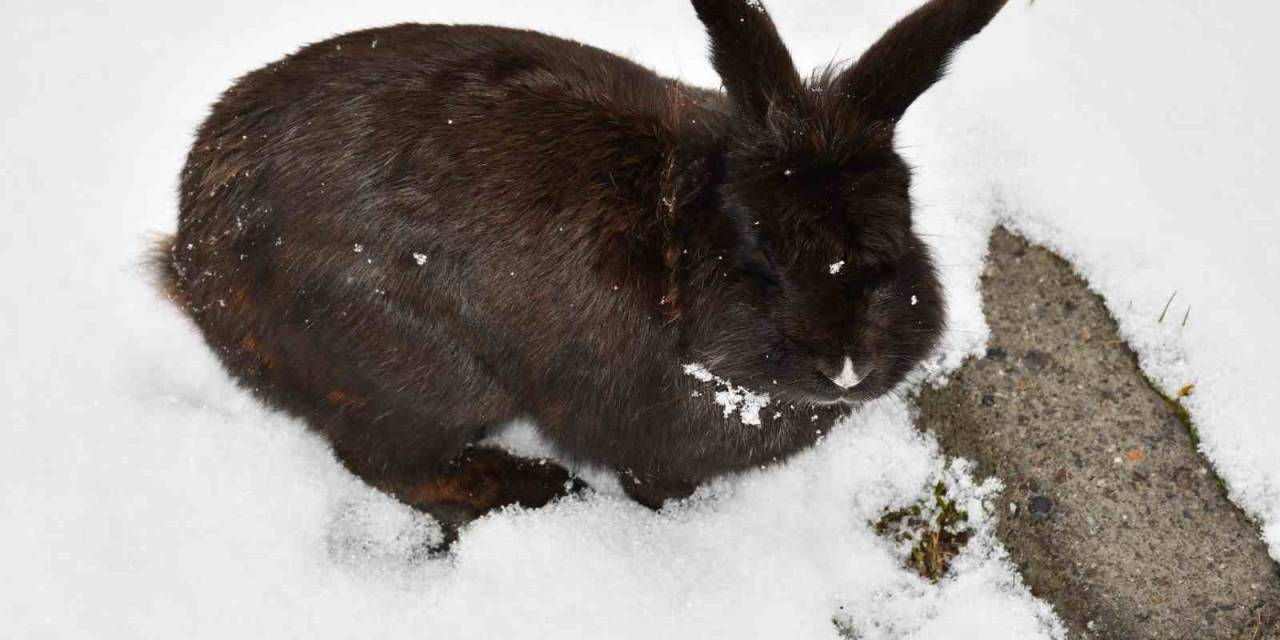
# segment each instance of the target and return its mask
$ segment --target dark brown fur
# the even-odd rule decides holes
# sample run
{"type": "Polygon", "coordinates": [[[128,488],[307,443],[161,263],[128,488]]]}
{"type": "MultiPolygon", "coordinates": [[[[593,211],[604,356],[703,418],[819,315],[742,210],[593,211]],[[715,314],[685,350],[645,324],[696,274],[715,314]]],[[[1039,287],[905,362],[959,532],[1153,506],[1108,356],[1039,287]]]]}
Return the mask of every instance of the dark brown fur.
{"type": "Polygon", "coordinates": [[[200,129],[182,174],[179,231],[159,260],[166,290],[193,318],[232,374],[268,402],[308,420],[356,475],[428,510],[462,476],[468,446],[496,425],[527,415],[566,456],[619,469],[636,499],[655,506],[715,475],[778,461],[813,443],[848,406],[890,391],[935,344],[943,319],[942,299],[926,249],[911,230],[908,169],[893,151],[893,125],[912,99],[939,78],[950,51],[989,20],[1003,1],[933,0],[894,28],[852,70],[802,83],[766,12],[737,0],[694,0],[728,95],[682,85],[599,49],[536,33],[494,27],[409,24],[339,35],[244,76],[224,94],[200,129]],[[715,387],[684,374],[682,365],[696,362],[738,385],[773,394],[760,426],[744,424],[712,401],[715,387]],[[846,356],[871,374],[848,392],[830,381],[846,356]]]}

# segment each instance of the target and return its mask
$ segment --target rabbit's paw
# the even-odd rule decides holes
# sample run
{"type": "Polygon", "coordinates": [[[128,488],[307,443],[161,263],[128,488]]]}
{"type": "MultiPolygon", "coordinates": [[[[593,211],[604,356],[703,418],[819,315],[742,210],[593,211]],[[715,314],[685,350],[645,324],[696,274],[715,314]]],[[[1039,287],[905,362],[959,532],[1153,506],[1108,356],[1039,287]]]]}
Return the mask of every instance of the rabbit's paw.
{"type": "Polygon", "coordinates": [[[443,473],[417,484],[401,488],[395,492],[400,500],[434,516],[445,530],[447,542],[451,542],[459,528],[493,510],[512,505],[533,508],[544,506],[553,500],[585,488],[584,484],[563,467],[551,461],[520,458],[498,449],[474,447],[463,451],[443,473]]]}

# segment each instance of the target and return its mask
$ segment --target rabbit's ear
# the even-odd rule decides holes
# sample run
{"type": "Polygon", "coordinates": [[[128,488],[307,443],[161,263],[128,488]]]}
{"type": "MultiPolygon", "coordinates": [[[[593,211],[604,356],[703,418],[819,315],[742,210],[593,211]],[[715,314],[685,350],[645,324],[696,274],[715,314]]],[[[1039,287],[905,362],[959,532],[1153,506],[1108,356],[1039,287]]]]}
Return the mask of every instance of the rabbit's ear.
{"type": "Polygon", "coordinates": [[[859,58],[855,64],[839,76],[833,85],[835,89],[853,100],[851,106],[865,116],[884,121],[896,122],[917,98],[942,77],[954,49],[982,30],[1008,0],[932,0],[896,24],[859,58]]]}
{"type": "Polygon", "coordinates": [[[712,64],[721,78],[729,97],[740,112],[758,121],[762,120],[772,108],[786,108],[798,102],[802,93],[802,83],[787,49],[781,40],[772,21],[760,0],[692,0],[695,11],[709,33],[712,64]]]}

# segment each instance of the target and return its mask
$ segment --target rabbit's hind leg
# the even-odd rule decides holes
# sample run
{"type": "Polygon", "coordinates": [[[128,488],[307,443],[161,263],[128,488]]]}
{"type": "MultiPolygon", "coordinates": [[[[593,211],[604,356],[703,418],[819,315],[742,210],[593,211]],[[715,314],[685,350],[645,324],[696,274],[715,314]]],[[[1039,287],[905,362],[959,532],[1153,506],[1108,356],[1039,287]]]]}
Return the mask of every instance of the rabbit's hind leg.
{"type": "Polygon", "coordinates": [[[550,461],[519,458],[501,450],[487,447],[468,447],[449,463],[443,471],[415,482],[401,482],[383,488],[405,503],[431,515],[439,522],[446,536],[440,550],[452,543],[462,527],[491,511],[513,505],[529,508],[542,507],[555,499],[581,490],[586,486],[563,467],[550,461]]]}
{"type": "Polygon", "coordinates": [[[624,490],[629,497],[644,506],[655,511],[660,510],[668,500],[678,500],[686,498],[693,494],[698,486],[696,482],[682,478],[655,476],[642,478],[636,473],[628,471],[618,475],[624,490]]]}

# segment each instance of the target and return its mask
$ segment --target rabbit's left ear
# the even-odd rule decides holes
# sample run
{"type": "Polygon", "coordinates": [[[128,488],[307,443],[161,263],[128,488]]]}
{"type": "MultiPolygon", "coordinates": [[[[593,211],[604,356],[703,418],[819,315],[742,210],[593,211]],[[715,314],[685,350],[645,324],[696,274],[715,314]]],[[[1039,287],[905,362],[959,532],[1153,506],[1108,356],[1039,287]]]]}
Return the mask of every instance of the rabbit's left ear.
{"type": "Polygon", "coordinates": [[[917,98],[943,76],[953,50],[983,29],[1008,0],[932,0],[896,24],[862,55],[858,61],[835,80],[834,88],[851,99],[850,106],[861,114],[880,121],[896,122],[917,98]]]}
{"type": "Polygon", "coordinates": [[[740,113],[758,122],[762,121],[771,108],[786,108],[798,102],[803,90],[801,81],[787,49],[781,40],[772,21],[760,0],[692,0],[695,11],[709,33],[712,63],[721,78],[728,95],[740,113]]]}

